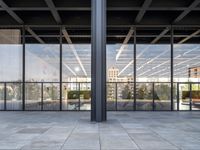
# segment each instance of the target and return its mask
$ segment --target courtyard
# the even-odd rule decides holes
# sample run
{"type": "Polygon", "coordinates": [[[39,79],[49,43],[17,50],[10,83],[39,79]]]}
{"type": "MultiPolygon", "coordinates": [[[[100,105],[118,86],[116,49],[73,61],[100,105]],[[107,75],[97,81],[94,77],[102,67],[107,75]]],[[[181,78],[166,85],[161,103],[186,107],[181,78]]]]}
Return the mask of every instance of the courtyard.
{"type": "Polygon", "coordinates": [[[2,112],[0,114],[0,149],[4,150],[8,149],[11,150],[29,150],[33,149],[37,150],[71,150],[75,149],[88,150],[96,150],[100,149],[105,150],[120,150],[118,149],[127,150],[137,149],[146,150],[163,150],[161,149],[170,150],[174,150],[178,149],[185,150],[199,150],[200,144],[200,112],[196,111],[188,112],[187,111],[181,112],[151,112],[136,112],[130,111],[114,112],[108,112],[108,121],[100,123],[90,122],[90,112],[56,112],[49,111],[45,112],[37,111],[22,112],[24,111],[12,112],[2,112]]]}

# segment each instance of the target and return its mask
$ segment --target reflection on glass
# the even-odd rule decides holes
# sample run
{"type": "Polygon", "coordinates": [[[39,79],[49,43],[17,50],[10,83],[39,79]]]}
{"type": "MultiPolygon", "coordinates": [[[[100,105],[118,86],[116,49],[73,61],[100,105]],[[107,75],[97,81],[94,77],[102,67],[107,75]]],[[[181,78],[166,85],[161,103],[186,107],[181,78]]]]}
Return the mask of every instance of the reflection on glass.
{"type": "Polygon", "coordinates": [[[6,109],[9,110],[22,110],[22,84],[20,83],[7,83],[6,88],[6,109]]]}
{"type": "Polygon", "coordinates": [[[117,110],[133,110],[134,103],[133,103],[134,101],[133,88],[133,86],[134,88],[133,83],[118,83],[117,86],[117,110]]]}
{"type": "Polygon", "coordinates": [[[107,59],[107,82],[133,82],[133,44],[107,44],[106,51],[107,59]]]}
{"type": "Polygon", "coordinates": [[[153,110],[153,84],[151,83],[137,83],[136,86],[136,110],[153,110]]]}
{"type": "Polygon", "coordinates": [[[136,55],[137,68],[136,66],[137,76],[137,82],[170,82],[170,57],[170,44],[137,44],[136,47],[137,57],[136,55]]]}
{"type": "Polygon", "coordinates": [[[191,102],[191,108],[195,110],[200,110],[198,99],[199,99],[199,89],[198,82],[200,82],[200,51],[199,36],[196,31],[199,31],[199,27],[183,27],[185,28],[176,27],[174,30],[174,43],[173,47],[174,51],[174,60],[173,65],[174,69],[174,82],[180,82],[179,89],[178,94],[179,92],[179,97],[180,101],[179,104],[180,110],[190,110],[190,100],[191,102]],[[190,89],[189,85],[190,85],[188,82],[195,83],[191,85],[191,93],[190,94],[190,89]],[[190,98],[191,95],[191,100],[190,98]]]}
{"type": "Polygon", "coordinates": [[[154,86],[154,109],[157,110],[171,110],[171,85],[168,83],[155,83],[154,86]]]}
{"type": "Polygon", "coordinates": [[[60,89],[59,84],[53,83],[44,83],[43,86],[43,110],[59,110],[60,108],[60,89]]]}
{"type": "Polygon", "coordinates": [[[91,110],[91,104],[90,106],[91,102],[91,84],[89,83],[80,83],[80,110],[91,110]]]}
{"type": "Polygon", "coordinates": [[[200,110],[200,84],[192,84],[191,98],[192,110],[200,110]]]}
{"type": "Polygon", "coordinates": [[[116,89],[117,83],[107,83],[107,110],[116,110],[116,89]]]}
{"type": "MultiPolygon", "coordinates": [[[[63,87],[62,94],[63,92],[62,101],[62,109],[65,110],[90,110],[91,108],[91,86],[89,82],[91,82],[91,44],[64,44],[62,46],[62,75],[63,87]],[[64,82],[69,82],[67,83],[64,82]]],[[[63,42],[67,41],[63,40],[63,42]]]]}
{"type": "Polygon", "coordinates": [[[22,81],[22,53],[21,34],[21,30],[19,29],[0,29],[0,70],[0,81],[4,82],[9,81],[22,81]]]}
{"type": "Polygon", "coordinates": [[[0,84],[0,110],[4,110],[4,84],[0,84]]]}
{"type": "Polygon", "coordinates": [[[63,51],[62,55],[63,59],[62,66],[62,77],[63,82],[91,82],[91,44],[63,44],[62,47],[62,51],[63,51]]]}
{"type": "Polygon", "coordinates": [[[174,81],[177,82],[200,82],[200,61],[199,62],[200,56],[200,44],[174,44],[174,81]]]}
{"type": "MultiPolygon", "coordinates": [[[[134,106],[134,102],[133,93],[134,90],[133,85],[133,59],[134,57],[133,44],[129,44],[129,42],[126,44],[119,44],[121,43],[113,44],[107,44],[106,49],[106,57],[107,67],[106,65],[107,71],[107,110],[133,110],[134,106]]],[[[133,34],[133,30],[128,33],[133,34]]]]}
{"type": "Polygon", "coordinates": [[[79,83],[63,83],[62,92],[62,110],[79,110],[80,106],[80,104],[79,97],[80,99],[79,92],[79,83]]]}
{"type": "Polygon", "coordinates": [[[25,110],[41,110],[42,106],[41,95],[41,83],[26,83],[25,86],[25,110]]]}
{"type": "Polygon", "coordinates": [[[190,90],[189,84],[179,84],[179,110],[190,110],[190,92],[189,88],[190,90]]]}
{"type": "Polygon", "coordinates": [[[40,81],[44,82],[43,81],[51,82],[54,81],[59,81],[59,55],[60,57],[59,50],[59,44],[27,44],[25,45],[26,53],[26,81],[31,82],[40,81]]]}

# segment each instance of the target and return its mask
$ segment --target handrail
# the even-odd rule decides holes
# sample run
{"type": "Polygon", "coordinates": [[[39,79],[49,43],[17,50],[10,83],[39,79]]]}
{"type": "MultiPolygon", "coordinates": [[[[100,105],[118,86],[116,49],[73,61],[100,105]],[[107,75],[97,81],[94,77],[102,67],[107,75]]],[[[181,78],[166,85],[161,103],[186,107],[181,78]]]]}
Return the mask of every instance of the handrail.
{"type": "MultiPolygon", "coordinates": [[[[66,84],[74,84],[75,89],[72,88],[65,91],[62,88],[62,91],[59,90],[60,86],[56,86],[54,87],[55,84],[58,85],[61,83],[59,82],[25,82],[25,87],[30,84],[38,84],[38,87],[30,87],[34,90],[34,88],[40,88],[40,90],[37,90],[32,93],[34,96],[34,92],[40,92],[35,94],[37,98],[35,104],[34,104],[34,100],[27,99],[27,95],[29,91],[25,90],[25,99],[22,98],[22,91],[23,81],[8,82],[4,82],[0,81],[0,97],[3,101],[2,102],[0,98],[0,110],[20,110],[24,109],[21,106],[24,102],[25,106],[25,110],[27,110],[26,106],[27,107],[31,107],[31,104],[40,106],[40,108],[35,110],[44,110],[52,107],[53,110],[84,110],[85,105],[89,107],[91,100],[90,96],[91,92],[91,82],[62,82],[63,86],[66,84]],[[64,101],[68,106],[60,108],[56,105],[63,105],[64,101]],[[19,102],[18,108],[14,108],[14,103],[19,102]],[[81,88],[81,84],[86,84],[83,89],[81,88]],[[70,93],[72,98],[66,98],[70,93]],[[69,105],[74,105],[74,108],[70,108],[69,105]],[[53,92],[57,94],[56,96],[49,92],[53,92]],[[9,85],[11,84],[15,85],[12,87],[9,85]],[[59,93],[62,97],[61,101],[60,98],[59,93]],[[50,84],[50,86],[46,86],[46,84],[50,84]],[[15,84],[21,85],[19,86],[15,84]],[[50,89],[45,89],[48,88],[50,89]]],[[[156,88],[157,84],[169,84],[169,88],[171,88],[170,82],[107,82],[107,87],[109,91],[109,84],[113,85],[113,89],[111,86],[111,91],[113,94],[110,98],[107,94],[107,106],[110,107],[113,102],[113,107],[107,109],[118,110],[125,110],[127,109],[136,110],[136,106],[142,103],[140,100],[143,98],[138,98],[138,89],[136,89],[136,93],[134,95],[133,83],[136,83],[137,88],[142,84],[149,84],[148,86],[152,90],[147,94],[152,94],[152,98],[147,98],[142,101],[148,103],[152,103],[152,110],[157,110],[156,102],[157,104],[158,100],[156,88]],[[128,91],[129,96],[126,98],[123,97],[123,94],[121,84],[129,85],[132,87],[128,91]],[[132,106],[130,108],[130,102],[132,106]]],[[[179,110],[180,94],[181,89],[178,87],[182,84],[188,85],[189,99],[190,110],[192,110],[192,105],[198,100],[193,101],[192,94],[194,90],[192,89],[192,85],[197,84],[200,86],[200,82],[174,82],[175,87],[175,97],[171,97],[172,99],[172,104],[169,98],[170,105],[174,105],[174,103],[177,103],[177,110],[179,110]]],[[[123,93],[127,94],[127,90],[123,93]]],[[[170,90],[166,91],[170,94],[170,90]]],[[[163,105],[165,102],[163,100],[163,105]]]]}

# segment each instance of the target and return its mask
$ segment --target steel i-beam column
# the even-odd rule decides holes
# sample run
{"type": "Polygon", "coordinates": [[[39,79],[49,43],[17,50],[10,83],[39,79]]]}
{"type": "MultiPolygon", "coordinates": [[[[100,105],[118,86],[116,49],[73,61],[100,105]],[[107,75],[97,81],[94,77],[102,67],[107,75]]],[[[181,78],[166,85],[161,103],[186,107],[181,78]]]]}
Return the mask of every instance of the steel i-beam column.
{"type": "Polygon", "coordinates": [[[107,120],[106,119],[106,0],[92,0],[92,59],[91,57],[92,63],[92,72],[92,83],[91,88],[92,86],[92,92],[91,113],[91,120],[99,122],[107,120]]]}

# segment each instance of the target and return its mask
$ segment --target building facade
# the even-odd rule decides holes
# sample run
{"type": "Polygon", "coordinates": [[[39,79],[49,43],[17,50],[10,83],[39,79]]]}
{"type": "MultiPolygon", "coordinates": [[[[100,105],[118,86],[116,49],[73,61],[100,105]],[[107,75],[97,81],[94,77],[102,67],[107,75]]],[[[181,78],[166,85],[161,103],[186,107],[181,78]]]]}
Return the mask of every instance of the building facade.
{"type": "Polygon", "coordinates": [[[133,1],[127,0],[122,1],[116,0],[85,0],[84,2],[80,0],[71,0],[67,1],[63,0],[36,0],[32,1],[20,0],[13,1],[9,0],[0,0],[0,17],[0,110],[71,110],[75,111],[84,110],[91,110],[91,118],[100,117],[100,120],[106,120],[106,110],[143,111],[163,111],[200,110],[200,77],[199,73],[200,43],[200,22],[199,17],[200,5],[200,1],[196,0],[178,0],[170,1],[166,0],[162,1],[154,0],[133,1]]]}

